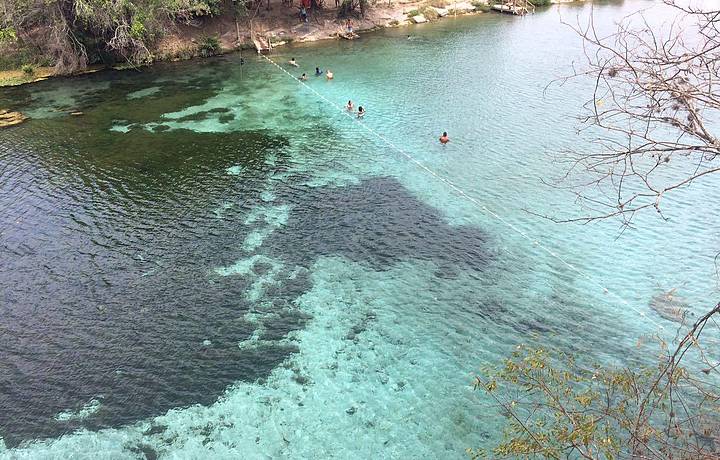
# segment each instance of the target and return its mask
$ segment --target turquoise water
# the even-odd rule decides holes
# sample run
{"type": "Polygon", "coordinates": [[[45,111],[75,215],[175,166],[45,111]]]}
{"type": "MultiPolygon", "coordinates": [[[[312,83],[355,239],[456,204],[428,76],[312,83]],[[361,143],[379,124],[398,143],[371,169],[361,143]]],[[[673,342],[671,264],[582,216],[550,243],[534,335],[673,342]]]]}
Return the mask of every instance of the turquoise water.
{"type": "MultiPolygon", "coordinates": [[[[0,181],[1,289],[0,456],[11,458],[202,458],[463,458],[466,447],[492,446],[502,422],[492,404],[471,388],[472,377],[482,364],[497,362],[520,343],[559,348],[602,363],[635,365],[641,358],[636,344],[654,334],[671,337],[676,325],[657,316],[647,304],[655,293],[677,287],[695,312],[701,313],[717,295],[713,259],[720,235],[714,223],[720,204],[707,198],[718,185],[713,178],[667,198],[667,223],[649,212],[621,235],[616,221],[583,226],[554,224],[533,214],[582,215],[569,194],[541,183],[563,171],[551,160],[565,148],[593,148],[576,130],[582,103],[589,97],[590,81],[545,86],[582,59],[579,39],[559,21],[588,13],[588,6],[562,6],[524,18],[488,14],[369,34],[360,40],[281,47],[270,58],[281,64],[294,57],[309,74],[317,66],[334,71],[334,81],[311,77],[307,86],[339,106],[351,99],[369,112],[359,123],[260,57],[239,55],[160,66],[140,72],[104,73],[2,91],[0,103],[33,117],[21,126],[0,132],[0,181]],[[465,192],[472,202],[399,153],[398,148],[465,192]],[[453,141],[443,148],[436,139],[446,129],[453,141]]],[[[595,20],[603,27],[652,2],[629,1],[595,4],[595,20]]]]}

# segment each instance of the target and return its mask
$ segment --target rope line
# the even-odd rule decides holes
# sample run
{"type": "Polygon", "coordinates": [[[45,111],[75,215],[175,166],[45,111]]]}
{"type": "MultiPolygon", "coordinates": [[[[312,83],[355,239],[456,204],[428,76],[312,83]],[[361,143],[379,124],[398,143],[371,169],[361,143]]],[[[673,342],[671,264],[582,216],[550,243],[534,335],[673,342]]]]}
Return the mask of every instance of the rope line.
{"type": "Polygon", "coordinates": [[[502,217],[445,177],[440,175],[395,144],[385,136],[363,123],[344,107],[330,100],[313,88],[293,75],[264,54],[260,54],[264,59],[330,105],[336,108],[362,128],[382,141],[388,146],[437,180],[445,184],[457,194],[514,231],[564,265],[600,289],[606,294],[617,300],[663,331],[663,326],[632,305],[626,300],[613,292],[596,280],[590,275],[564,259],[552,250],[533,238],[515,225],[502,217]]]}

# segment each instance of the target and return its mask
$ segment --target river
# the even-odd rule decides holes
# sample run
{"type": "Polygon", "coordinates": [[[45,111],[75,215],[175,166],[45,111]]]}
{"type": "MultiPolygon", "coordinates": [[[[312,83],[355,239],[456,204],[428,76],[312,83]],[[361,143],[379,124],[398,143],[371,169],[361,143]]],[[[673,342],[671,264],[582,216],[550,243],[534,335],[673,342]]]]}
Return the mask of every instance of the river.
{"type": "MultiPolygon", "coordinates": [[[[636,364],[638,339],[672,333],[676,325],[658,316],[647,306],[653,295],[677,287],[697,314],[708,308],[717,292],[713,260],[720,236],[714,217],[720,214],[720,201],[707,199],[720,184],[713,177],[667,199],[667,222],[650,212],[620,235],[617,221],[587,225],[555,224],[537,214],[583,215],[570,193],[542,182],[563,172],[552,158],[567,148],[593,148],[576,130],[583,103],[591,97],[591,80],[547,85],[582,62],[581,40],[560,19],[588,18],[589,5],[562,5],[522,18],[490,13],[371,33],[358,40],[295,45],[276,49],[270,58],[293,75],[308,72],[307,88],[263,58],[247,53],[121,72],[109,71],[0,90],[0,106],[22,111],[31,119],[0,134],[0,457],[13,458],[250,458],[465,458],[465,448],[493,446],[504,422],[496,408],[471,386],[482,365],[498,362],[519,344],[552,347],[606,364],[636,364]],[[360,122],[340,109],[350,99],[368,113],[360,122]],[[335,72],[334,81],[312,76],[315,66],[335,72]],[[443,147],[436,139],[447,130],[452,141],[443,147]],[[283,65],[293,56],[301,68],[283,65]]],[[[595,2],[594,19],[603,28],[652,1],[595,2]]]]}

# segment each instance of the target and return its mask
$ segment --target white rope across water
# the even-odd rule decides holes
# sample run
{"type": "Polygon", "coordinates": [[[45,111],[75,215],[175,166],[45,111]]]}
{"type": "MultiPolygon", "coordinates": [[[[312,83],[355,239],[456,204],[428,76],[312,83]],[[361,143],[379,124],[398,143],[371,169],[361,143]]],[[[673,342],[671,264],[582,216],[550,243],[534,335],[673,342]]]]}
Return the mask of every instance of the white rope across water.
{"type": "Polygon", "coordinates": [[[381,140],[393,150],[400,154],[437,180],[445,184],[455,192],[492,217],[499,221],[554,258],[570,269],[601,289],[606,294],[614,298],[660,329],[664,329],[663,326],[632,305],[628,301],[611,291],[587,273],[581,270],[561,257],[554,251],[530,236],[522,230],[493,211],[446,178],[436,172],[396,145],[385,136],[370,127],[359,118],[355,116],[344,107],[328,99],[319,92],[292,74],[265,55],[261,54],[264,59],[314,94],[319,98],[334,107],[368,132],[381,140]]]}

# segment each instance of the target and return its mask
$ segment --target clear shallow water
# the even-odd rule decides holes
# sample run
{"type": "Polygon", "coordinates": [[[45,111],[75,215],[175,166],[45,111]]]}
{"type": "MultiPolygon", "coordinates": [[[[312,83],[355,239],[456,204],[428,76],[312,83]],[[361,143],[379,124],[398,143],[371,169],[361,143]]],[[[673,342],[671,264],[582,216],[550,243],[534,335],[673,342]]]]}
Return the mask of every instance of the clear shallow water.
{"type": "MultiPolygon", "coordinates": [[[[590,89],[580,82],[543,89],[580,57],[579,40],[560,23],[557,8],[522,19],[492,14],[367,35],[363,40],[281,48],[272,58],[281,63],[294,56],[306,70],[331,67],[337,80],[310,79],[309,85],[339,105],[351,98],[369,109],[364,122],[592,278],[588,280],[456,194],[261,58],[235,56],[155,67],[140,73],[105,73],[1,91],[0,105],[25,111],[33,120],[0,134],[0,350],[0,455],[11,458],[58,458],[70,455],[114,458],[171,457],[394,457],[463,458],[465,448],[491,444],[499,432],[495,410],[469,387],[480,364],[497,361],[519,343],[544,344],[606,363],[635,364],[637,339],[674,325],[656,316],[646,305],[656,291],[677,286],[699,313],[716,295],[712,259],[719,241],[714,181],[698,183],[668,203],[669,223],[647,214],[618,240],[614,223],[585,226],[556,225],[522,211],[578,213],[567,194],[544,186],[539,179],[559,172],[551,161],[554,152],[584,143],[575,134],[575,118],[590,89]],[[453,142],[444,148],[435,141],[441,131],[449,130],[453,142]],[[599,281],[617,296],[604,294],[599,281]]],[[[607,25],[650,2],[596,4],[595,20],[607,25]]],[[[561,15],[587,14],[587,7],[563,6],[561,15]]]]}

